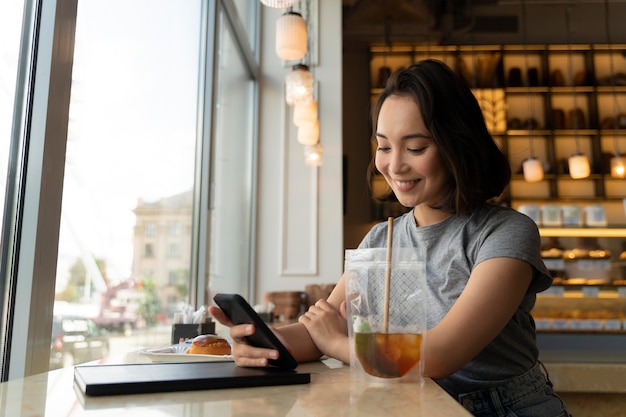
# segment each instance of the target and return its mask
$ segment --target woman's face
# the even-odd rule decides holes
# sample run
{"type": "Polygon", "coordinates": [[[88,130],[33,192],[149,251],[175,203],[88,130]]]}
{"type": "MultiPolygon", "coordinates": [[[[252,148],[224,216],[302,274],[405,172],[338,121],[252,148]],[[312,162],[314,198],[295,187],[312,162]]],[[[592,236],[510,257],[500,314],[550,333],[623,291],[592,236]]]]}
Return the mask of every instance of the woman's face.
{"type": "Polygon", "coordinates": [[[376,136],[378,145],[375,157],[375,163],[376,167],[384,177],[401,204],[406,207],[413,207],[423,204],[432,205],[441,201],[444,193],[447,189],[449,174],[445,169],[437,147],[425,125],[418,106],[410,97],[390,96],[383,103],[378,118],[376,136]]]}

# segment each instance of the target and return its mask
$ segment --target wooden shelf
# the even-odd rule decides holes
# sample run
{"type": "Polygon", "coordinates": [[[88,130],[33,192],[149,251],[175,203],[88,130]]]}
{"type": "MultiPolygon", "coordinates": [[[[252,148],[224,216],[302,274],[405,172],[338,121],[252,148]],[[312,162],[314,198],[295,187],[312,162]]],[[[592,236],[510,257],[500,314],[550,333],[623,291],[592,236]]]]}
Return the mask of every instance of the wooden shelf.
{"type": "Polygon", "coordinates": [[[578,227],[574,228],[558,227],[543,227],[539,228],[540,235],[543,237],[597,237],[620,238],[626,238],[626,226],[622,227],[578,227]]]}

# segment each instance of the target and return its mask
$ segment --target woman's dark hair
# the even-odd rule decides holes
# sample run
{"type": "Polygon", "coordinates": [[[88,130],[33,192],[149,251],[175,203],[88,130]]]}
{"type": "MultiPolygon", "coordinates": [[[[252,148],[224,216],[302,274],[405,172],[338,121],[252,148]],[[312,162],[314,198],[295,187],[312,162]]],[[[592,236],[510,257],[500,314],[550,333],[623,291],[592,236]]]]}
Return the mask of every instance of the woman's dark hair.
{"type": "MultiPolygon", "coordinates": [[[[511,176],[510,166],[507,159],[488,132],[481,109],[471,90],[463,83],[462,79],[445,64],[437,60],[427,59],[392,74],[372,110],[372,140],[376,141],[377,123],[381,107],[385,100],[391,96],[409,97],[418,104],[425,125],[430,132],[445,166],[450,175],[450,185],[442,201],[434,207],[457,214],[469,214],[489,200],[500,195],[510,180],[511,176]]],[[[368,181],[376,172],[373,158],[368,171],[368,181]]],[[[391,191],[388,200],[396,198],[391,191]]]]}

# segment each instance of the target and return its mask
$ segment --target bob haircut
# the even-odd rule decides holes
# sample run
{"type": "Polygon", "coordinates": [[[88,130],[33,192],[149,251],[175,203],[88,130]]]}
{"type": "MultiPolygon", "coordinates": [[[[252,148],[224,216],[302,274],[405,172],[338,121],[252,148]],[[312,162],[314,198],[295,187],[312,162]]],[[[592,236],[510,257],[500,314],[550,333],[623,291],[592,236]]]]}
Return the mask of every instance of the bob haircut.
{"type": "MultiPolygon", "coordinates": [[[[449,187],[441,201],[433,207],[459,215],[468,215],[488,201],[501,195],[511,178],[511,170],[507,159],[497,145],[488,131],[481,109],[473,93],[464,83],[460,77],[445,64],[438,60],[426,59],[392,74],[372,110],[372,140],[376,142],[377,123],[381,107],[387,98],[391,96],[408,97],[416,102],[420,110],[425,125],[430,132],[442,158],[445,167],[449,173],[449,187]]],[[[368,168],[368,185],[376,170],[374,157],[368,168]]],[[[387,195],[379,199],[385,201],[398,201],[391,190],[387,195]]]]}

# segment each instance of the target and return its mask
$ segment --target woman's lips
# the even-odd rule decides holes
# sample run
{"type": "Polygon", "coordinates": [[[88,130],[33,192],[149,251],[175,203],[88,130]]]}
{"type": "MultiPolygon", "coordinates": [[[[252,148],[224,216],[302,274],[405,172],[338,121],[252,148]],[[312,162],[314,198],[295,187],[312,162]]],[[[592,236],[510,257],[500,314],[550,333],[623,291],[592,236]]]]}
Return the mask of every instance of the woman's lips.
{"type": "Polygon", "coordinates": [[[404,180],[402,181],[398,180],[394,180],[394,184],[396,185],[398,191],[400,191],[404,192],[409,190],[415,186],[419,181],[420,180],[412,180],[408,181],[404,180]]]}

